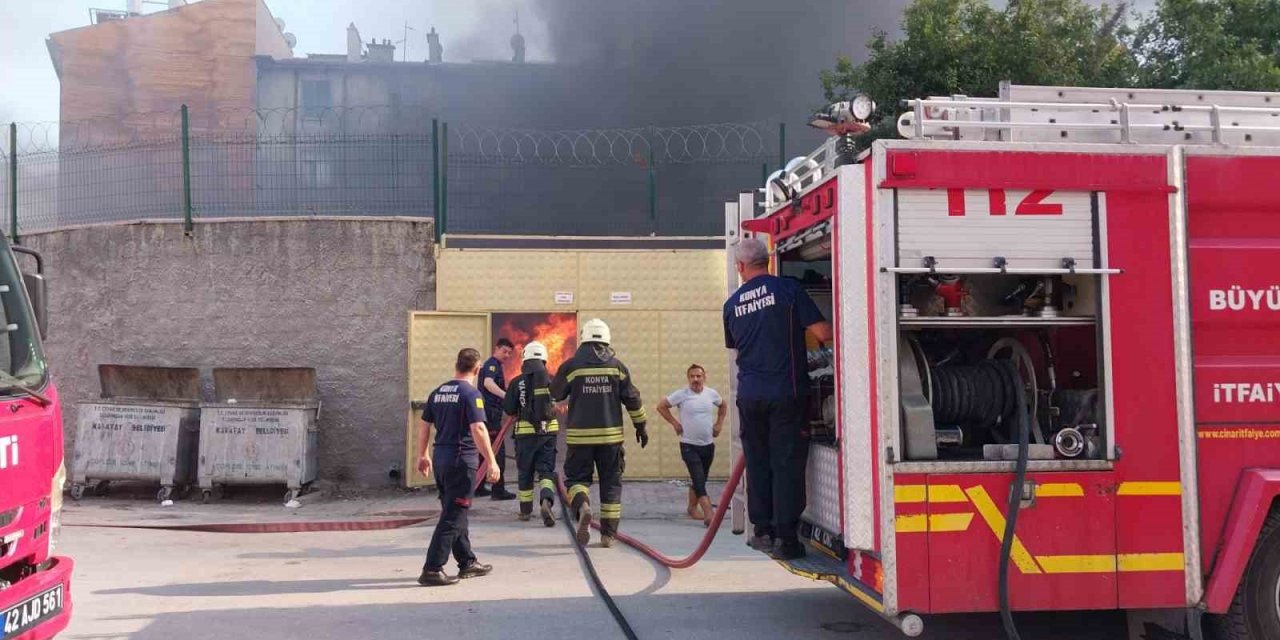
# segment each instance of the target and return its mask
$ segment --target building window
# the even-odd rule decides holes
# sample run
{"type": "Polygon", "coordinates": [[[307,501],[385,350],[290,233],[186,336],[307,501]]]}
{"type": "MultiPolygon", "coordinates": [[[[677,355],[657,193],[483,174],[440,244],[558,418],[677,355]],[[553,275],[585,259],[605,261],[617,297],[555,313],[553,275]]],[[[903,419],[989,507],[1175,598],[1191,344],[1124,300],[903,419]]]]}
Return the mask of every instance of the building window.
{"type": "Polygon", "coordinates": [[[307,159],[302,162],[302,186],[309,188],[325,188],[333,186],[333,170],[331,165],[328,161],[321,159],[307,159]]]}
{"type": "Polygon", "coordinates": [[[302,91],[301,102],[303,115],[309,117],[317,117],[322,115],[329,109],[333,107],[331,91],[331,83],[327,80],[302,80],[302,91]]]}

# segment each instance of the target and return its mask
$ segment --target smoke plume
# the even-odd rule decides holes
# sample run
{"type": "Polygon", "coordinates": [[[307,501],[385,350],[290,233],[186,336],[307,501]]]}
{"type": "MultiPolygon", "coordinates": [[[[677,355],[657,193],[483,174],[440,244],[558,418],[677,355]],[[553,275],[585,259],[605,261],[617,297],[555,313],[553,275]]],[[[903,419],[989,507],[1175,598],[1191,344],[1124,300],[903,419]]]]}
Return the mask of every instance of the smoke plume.
{"type": "Polygon", "coordinates": [[[587,78],[606,93],[601,103],[616,111],[616,123],[672,124],[693,122],[775,120],[798,125],[823,101],[818,72],[833,65],[838,55],[864,59],[865,42],[875,29],[895,31],[908,0],[802,0],[784,3],[773,0],[645,0],[638,2],[587,0],[531,0],[533,13],[545,26],[552,54],[557,62],[582,67],[587,78]]]}

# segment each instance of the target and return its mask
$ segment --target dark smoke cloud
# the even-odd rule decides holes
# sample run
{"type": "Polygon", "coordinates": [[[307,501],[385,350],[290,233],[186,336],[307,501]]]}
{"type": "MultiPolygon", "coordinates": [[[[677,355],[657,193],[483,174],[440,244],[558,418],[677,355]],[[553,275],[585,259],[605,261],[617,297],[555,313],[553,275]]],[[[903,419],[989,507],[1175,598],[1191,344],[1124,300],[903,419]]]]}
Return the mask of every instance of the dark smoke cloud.
{"type": "Polygon", "coordinates": [[[615,122],[668,124],[715,121],[780,120],[799,126],[813,109],[823,102],[818,72],[833,65],[838,54],[864,59],[866,42],[874,29],[896,31],[907,0],[642,0],[634,3],[617,0],[530,0],[535,14],[546,26],[555,61],[582,67],[584,76],[609,94],[601,103],[616,111],[615,122]]]}

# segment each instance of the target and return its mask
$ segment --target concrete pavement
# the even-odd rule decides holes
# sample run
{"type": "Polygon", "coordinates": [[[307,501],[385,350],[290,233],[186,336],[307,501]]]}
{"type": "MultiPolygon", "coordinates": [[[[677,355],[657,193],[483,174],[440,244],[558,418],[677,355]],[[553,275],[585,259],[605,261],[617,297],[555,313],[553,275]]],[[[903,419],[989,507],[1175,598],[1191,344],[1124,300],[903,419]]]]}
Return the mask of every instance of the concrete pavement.
{"type": "MultiPolygon", "coordinates": [[[[473,521],[473,540],[480,558],[495,565],[494,574],[446,588],[423,589],[415,584],[432,524],[387,531],[281,534],[224,534],[69,526],[59,551],[77,559],[74,618],[64,637],[74,640],[142,639],[293,638],[320,640],[344,638],[621,638],[621,633],[587,582],[562,524],[553,529],[514,520],[515,504],[479,500],[473,521]]],[[[792,637],[886,639],[902,636],[837,588],[790,575],[727,531],[727,525],[704,560],[691,570],[667,571],[627,548],[590,549],[597,568],[640,637],[738,640],[792,637]]],[[[88,499],[68,511],[68,522],[210,520],[220,516],[275,521],[291,518],[324,519],[335,513],[428,512],[435,508],[433,495],[424,493],[380,495],[364,501],[317,501],[293,511],[267,504],[177,505],[167,511],[140,501],[88,499]]],[[[625,503],[624,530],[673,555],[691,550],[704,530],[700,524],[682,518],[682,486],[631,483],[625,503]]],[[[1116,614],[1018,616],[1024,639],[1123,638],[1116,614]]],[[[991,639],[1001,637],[996,616],[926,617],[926,638],[991,639]]]]}

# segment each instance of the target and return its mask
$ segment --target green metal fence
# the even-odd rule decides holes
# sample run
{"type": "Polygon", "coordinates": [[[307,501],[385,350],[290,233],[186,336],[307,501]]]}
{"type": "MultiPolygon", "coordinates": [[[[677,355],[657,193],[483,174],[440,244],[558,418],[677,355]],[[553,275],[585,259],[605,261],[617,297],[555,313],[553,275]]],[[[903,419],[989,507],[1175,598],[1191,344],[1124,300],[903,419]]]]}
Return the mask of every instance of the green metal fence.
{"type": "Polygon", "coordinates": [[[436,219],[437,232],[510,234],[613,235],[719,235],[723,203],[737,192],[758,186],[763,167],[779,164],[780,129],[760,123],[572,131],[536,131],[492,128],[440,121],[421,108],[370,107],[312,112],[292,110],[193,112],[184,107],[173,113],[132,114],[126,117],[56,125],[43,123],[10,124],[0,158],[7,170],[0,191],[6,228],[11,236],[77,225],[153,219],[183,220],[188,230],[200,218],[310,216],[410,216],[436,219]]]}

